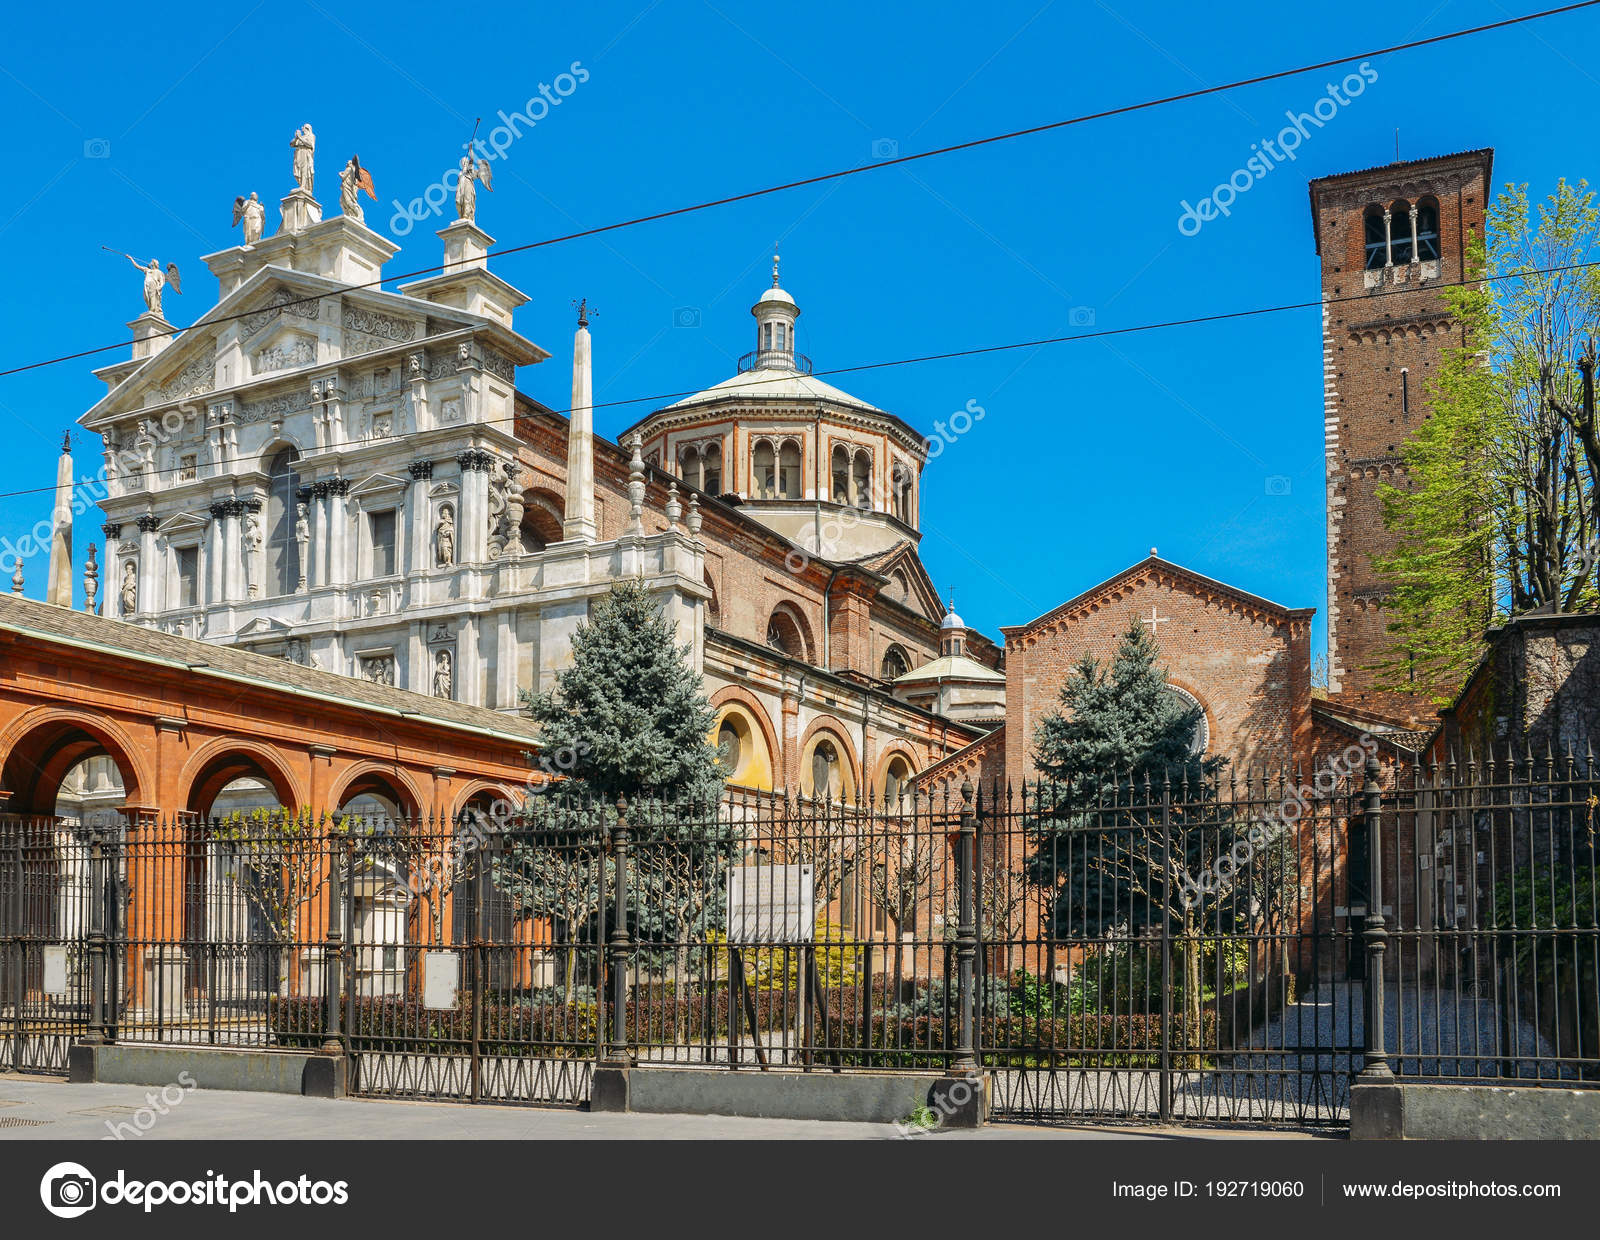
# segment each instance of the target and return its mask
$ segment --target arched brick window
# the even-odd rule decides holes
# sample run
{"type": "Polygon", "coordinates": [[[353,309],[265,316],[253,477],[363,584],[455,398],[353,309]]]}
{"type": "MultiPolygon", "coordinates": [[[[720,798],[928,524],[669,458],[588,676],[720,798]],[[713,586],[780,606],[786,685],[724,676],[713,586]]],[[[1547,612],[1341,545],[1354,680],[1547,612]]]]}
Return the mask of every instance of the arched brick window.
{"type": "Polygon", "coordinates": [[[809,642],[804,628],[798,616],[786,605],[780,604],[773,612],[769,620],[765,643],[771,648],[798,660],[810,662],[809,642]]]}
{"type": "Polygon", "coordinates": [[[1388,263],[1388,239],[1382,206],[1370,205],[1365,209],[1364,218],[1365,265],[1367,269],[1381,269],[1388,263]]]}
{"type": "Polygon", "coordinates": [[[1397,200],[1390,205],[1390,255],[1394,265],[1405,265],[1411,263],[1413,251],[1410,212],[1411,204],[1405,200],[1397,200]]]}
{"type": "Polygon", "coordinates": [[[1417,258],[1421,261],[1436,261],[1440,255],[1439,220],[1439,209],[1437,201],[1429,196],[1418,200],[1416,229],[1417,237],[1417,258]]]}

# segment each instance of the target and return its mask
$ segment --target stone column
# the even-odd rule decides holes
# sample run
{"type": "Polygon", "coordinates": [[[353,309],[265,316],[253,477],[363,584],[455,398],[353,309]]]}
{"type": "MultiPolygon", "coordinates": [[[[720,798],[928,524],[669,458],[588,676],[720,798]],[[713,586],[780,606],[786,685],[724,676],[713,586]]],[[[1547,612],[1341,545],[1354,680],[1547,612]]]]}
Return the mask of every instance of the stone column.
{"type": "Polygon", "coordinates": [[[310,516],[312,527],[311,556],[312,562],[308,576],[310,588],[319,588],[328,585],[328,547],[330,542],[329,503],[329,483],[324,479],[311,485],[310,516]]]}
{"type": "Polygon", "coordinates": [[[458,563],[481,563],[487,558],[488,486],[488,469],[492,467],[493,459],[488,452],[479,449],[468,449],[458,454],[457,460],[461,470],[460,510],[457,523],[458,563]]]}
{"type": "Polygon", "coordinates": [[[330,584],[343,585],[348,583],[350,566],[349,527],[346,498],[350,487],[348,480],[341,478],[329,479],[327,507],[329,532],[327,548],[329,580],[330,584]]]}
{"type": "Polygon", "coordinates": [[[494,705],[498,710],[518,706],[518,686],[517,682],[518,656],[516,627],[512,617],[507,617],[505,622],[497,626],[497,641],[494,694],[494,705]]]}
{"type": "Polygon", "coordinates": [[[155,515],[146,513],[137,518],[137,526],[140,532],[139,570],[137,612],[144,615],[154,614],[158,607],[157,589],[158,575],[156,532],[159,522],[155,515]]]}
{"type": "Polygon", "coordinates": [[[411,493],[408,505],[408,536],[406,540],[408,559],[406,570],[409,576],[419,576],[434,568],[434,552],[428,491],[432,476],[433,462],[428,460],[415,460],[408,467],[412,482],[411,493]]]}
{"type": "Polygon", "coordinates": [[[207,606],[213,606],[226,601],[224,572],[226,555],[223,537],[223,521],[226,510],[226,501],[211,503],[209,510],[212,519],[208,530],[207,543],[207,606]]]}
{"type": "MultiPolygon", "coordinates": [[[[455,654],[455,678],[456,700],[469,705],[482,705],[480,690],[482,679],[482,671],[479,647],[478,625],[475,617],[464,616],[459,623],[455,654]]],[[[431,678],[431,666],[427,672],[431,678]]]]}
{"type": "Polygon", "coordinates": [[[107,522],[102,525],[102,531],[105,541],[105,563],[103,571],[105,575],[102,597],[101,613],[108,618],[126,618],[122,609],[120,596],[121,584],[121,567],[117,551],[122,526],[118,523],[107,522]]]}
{"type": "Polygon", "coordinates": [[[224,588],[224,601],[230,603],[238,601],[243,597],[242,581],[243,571],[240,525],[244,507],[243,501],[236,498],[231,498],[223,502],[224,588]]]}
{"type": "Polygon", "coordinates": [[[798,715],[801,684],[800,678],[785,674],[782,685],[780,759],[782,789],[798,795],[800,786],[799,779],[800,764],[798,715]]]}

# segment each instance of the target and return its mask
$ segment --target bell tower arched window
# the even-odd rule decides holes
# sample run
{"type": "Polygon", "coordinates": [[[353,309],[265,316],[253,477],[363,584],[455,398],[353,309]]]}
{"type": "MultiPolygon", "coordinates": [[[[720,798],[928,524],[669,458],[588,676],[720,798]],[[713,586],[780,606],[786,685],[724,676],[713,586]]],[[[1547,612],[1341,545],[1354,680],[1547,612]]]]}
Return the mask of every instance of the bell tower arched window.
{"type": "Polygon", "coordinates": [[[1383,209],[1375,204],[1367,207],[1364,213],[1365,265],[1367,269],[1380,269],[1388,264],[1388,237],[1383,209]]]}
{"type": "Polygon", "coordinates": [[[1437,202],[1431,198],[1422,198],[1418,203],[1416,208],[1417,258],[1422,261],[1436,261],[1440,255],[1439,222],[1439,210],[1437,202]]]}
{"type": "Polygon", "coordinates": [[[1390,259],[1393,265],[1405,265],[1411,263],[1413,251],[1412,234],[1411,204],[1404,200],[1397,200],[1389,207],[1390,259]]]}

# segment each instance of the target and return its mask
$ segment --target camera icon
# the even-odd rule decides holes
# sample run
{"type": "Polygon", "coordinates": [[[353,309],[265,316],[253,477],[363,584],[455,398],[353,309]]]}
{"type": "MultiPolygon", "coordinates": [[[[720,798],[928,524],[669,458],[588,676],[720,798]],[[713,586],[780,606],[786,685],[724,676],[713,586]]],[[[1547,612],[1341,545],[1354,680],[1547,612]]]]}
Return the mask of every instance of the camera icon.
{"type": "Polygon", "coordinates": [[[108,159],[111,155],[111,144],[109,140],[104,138],[93,138],[85,140],[83,147],[84,159],[108,159]]]}
{"type": "Polygon", "coordinates": [[[896,139],[888,138],[880,138],[872,141],[870,149],[872,158],[878,160],[892,159],[899,156],[899,144],[896,139]]]}
{"type": "Polygon", "coordinates": [[[679,307],[673,311],[673,328],[700,328],[702,320],[701,310],[695,307],[679,307]]]}
{"type": "Polygon", "coordinates": [[[1266,496],[1289,496],[1292,491],[1291,479],[1287,476],[1275,475],[1266,477],[1264,487],[1266,496]]]}
{"type": "Polygon", "coordinates": [[[1096,322],[1096,312],[1094,307],[1084,306],[1075,306],[1070,309],[1068,318],[1069,325],[1076,328],[1093,327],[1096,322]]]}
{"type": "Polygon", "coordinates": [[[74,1218],[94,1209],[97,1203],[97,1183],[95,1178],[82,1164],[63,1162],[51,1167],[41,1179],[41,1200],[47,1211],[56,1217],[74,1218]]]}

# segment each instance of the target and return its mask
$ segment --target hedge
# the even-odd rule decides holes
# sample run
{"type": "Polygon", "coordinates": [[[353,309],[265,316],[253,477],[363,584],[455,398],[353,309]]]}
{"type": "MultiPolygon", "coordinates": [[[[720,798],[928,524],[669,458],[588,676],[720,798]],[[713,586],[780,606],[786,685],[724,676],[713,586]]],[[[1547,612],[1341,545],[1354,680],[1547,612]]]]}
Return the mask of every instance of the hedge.
{"type": "MultiPolygon", "coordinates": [[[[981,1018],[977,1034],[990,1062],[1013,1066],[1069,1062],[1089,1066],[1151,1066],[1160,1054],[1162,1019],[1158,1014],[1067,1014],[1042,1020],[1020,1015],[981,1018]]],[[[869,1029],[864,1028],[861,990],[847,987],[825,989],[827,1021],[813,1008],[812,1044],[821,1062],[916,1065],[956,1047],[955,1015],[887,1013],[875,1002],[869,1029]]],[[[491,993],[481,1005],[480,1047],[486,1055],[585,1056],[597,1043],[598,1008],[595,1003],[534,1002],[491,993]]],[[[359,998],[341,1008],[357,1050],[463,1052],[471,1043],[472,1011],[467,1005],[440,1012],[403,998],[359,998]]],[[[679,998],[641,993],[628,1003],[626,1020],[631,1043],[641,1047],[724,1043],[728,1032],[728,989],[720,988],[679,998]]],[[[321,1045],[325,1005],[321,999],[272,998],[268,1010],[269,1026],[278,1045],[307,1048],[321,1045]]],[[[799,1033],[806,1026],[797,991],[753,990],[758,1031],[799,1033]]],[[[1193,1037],[1180,1016],[1174,1016],[1170,1049],[1174,1056],[1206,1055],[1218,1049],[1216,1013],[1206,1010],[1193,1037]]],[[[749,1040],[748,1023],[740,1020],[740,1041],[749,1040]]]]}

